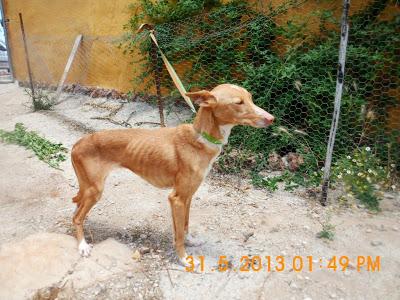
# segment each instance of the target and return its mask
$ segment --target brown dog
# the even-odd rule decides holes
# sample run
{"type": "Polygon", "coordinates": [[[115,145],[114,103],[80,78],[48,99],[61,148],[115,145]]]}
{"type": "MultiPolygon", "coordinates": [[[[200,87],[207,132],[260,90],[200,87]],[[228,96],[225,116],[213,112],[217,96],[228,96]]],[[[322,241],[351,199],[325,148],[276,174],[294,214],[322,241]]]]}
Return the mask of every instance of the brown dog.
{"type": "Polygon", "coordinates": [[[259,128],[266,127],[273,122],[274,117],[254,104],[250,93],[243,88],[229,84],[222,84],[210,91],[203,91],[187,93],[200,107],[193,124],[185,124],[172,128],[111,130],[103,131],[88,135],[79,140],[72,149],[72,161],[79,183],[79,193],[72,199],[78,206],[73,218],[76,229],[77,238],[81,255],[88,256],[92,247],[86,243],[84,236],[83,223],[88,212],[99,199],[102,193],[106,177],[113,168],[120,167],[127,168],[157,187],[162,188],[173,188],[168,198],[171,206],[175,239],[175,247],[181,262],[185,265],[187,256],[184,245],[184,238],[188,234],[189,212],[192,197],[208,173],[213,163],[221,151],[223,145],[227,143],[230,132],[234,125],[248,125],[259,128]]]}

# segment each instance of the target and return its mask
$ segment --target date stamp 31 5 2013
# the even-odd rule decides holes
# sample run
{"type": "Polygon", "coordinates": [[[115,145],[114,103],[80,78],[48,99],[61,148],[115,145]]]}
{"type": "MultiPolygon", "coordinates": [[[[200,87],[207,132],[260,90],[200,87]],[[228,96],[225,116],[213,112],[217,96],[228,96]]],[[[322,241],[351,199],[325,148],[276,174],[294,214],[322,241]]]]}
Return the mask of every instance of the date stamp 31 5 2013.
{"type": "Polygon", "coordinates": [[[188,256],[187,259],[188,266],[184,269],[188,272],[198,271],[203,272],[207,271],[214,272],[214,271],[221,272],[231,271],[238,272],[283,272],[286,270],[292,270],[296,272],[313,272],[314,270],[323,269],[334,271],[345,271],[350,268],[354,268],[359,272],[363,271],[370,272],[377,272],[381,271],[381,256],[357,256],[351,259],[347,256],[333,256],[329,259],[317,258],[310,256],[294,256],[290,258],[286,258],[283,256],[262,256],[258,255],[250,256],[241,256],[236,267],[234,262],[228,259],[225,255],[219,256],[217,265],[206,270],[205,261],[205,256],[188,256]],[[196,268],[195,260],[199,261],[199,267],[196,268]]]}

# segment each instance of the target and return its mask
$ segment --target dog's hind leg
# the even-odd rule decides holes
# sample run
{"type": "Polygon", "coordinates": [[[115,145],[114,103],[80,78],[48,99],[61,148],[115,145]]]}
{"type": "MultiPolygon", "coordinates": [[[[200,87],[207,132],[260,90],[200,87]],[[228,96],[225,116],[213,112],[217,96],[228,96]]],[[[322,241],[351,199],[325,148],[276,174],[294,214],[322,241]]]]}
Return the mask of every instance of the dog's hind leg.
{"type": "Polygon", "coordinates": [[[104,188],[104,182],[111,168],[111,166],[101,162],[97,159],[85,157],[73,150],[72,155],[73,164],[79,183],[79,190],[78,195],[72,199],[77,205],[77,209],[74,214],[73,219],[73,223],[76,229],[76,235],[79,246],[79,251],[82,256],[87,256],[90,254],[91,246],[85,241],[83,224],[86,216],[90,210],[100,198],[104,188]]]}

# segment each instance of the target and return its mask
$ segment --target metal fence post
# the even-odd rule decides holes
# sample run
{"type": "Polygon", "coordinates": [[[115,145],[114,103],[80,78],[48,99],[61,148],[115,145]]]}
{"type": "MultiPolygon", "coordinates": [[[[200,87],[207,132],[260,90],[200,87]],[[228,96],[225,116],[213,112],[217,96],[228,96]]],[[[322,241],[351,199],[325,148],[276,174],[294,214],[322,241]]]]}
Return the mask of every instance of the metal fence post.
{"type": "Polygon", "coordinates": [[[339,120],[340,112],[341,101],[343,89],[344,76],[345,72],[345,63],[349,29],[348,20],[348,16],[350,4],[350,0],[343,0],[343,10],[341,20],[341,34],[339,50],[339,57],[337,77],[335,97],[334,109],[331,126],[327,149],[322,187],[322,191],[321,204],[325,206],[327,201],[327,194],[329,185],[330,173],[332,158],[334,144],[339,120]]]}
{"type": "Polygon", "coordinates": [[[26,61],[29,79],[30,86],[32,95],[32,99],[34,103],[35,101],[35,93],[33,81],[33,77],[30,62],[29,55],[26,38],[23,20],[22,15],[23,14],[19,13],[19,17],[21,30],[22,34],[24,47],[25,51],[26,61]]]}

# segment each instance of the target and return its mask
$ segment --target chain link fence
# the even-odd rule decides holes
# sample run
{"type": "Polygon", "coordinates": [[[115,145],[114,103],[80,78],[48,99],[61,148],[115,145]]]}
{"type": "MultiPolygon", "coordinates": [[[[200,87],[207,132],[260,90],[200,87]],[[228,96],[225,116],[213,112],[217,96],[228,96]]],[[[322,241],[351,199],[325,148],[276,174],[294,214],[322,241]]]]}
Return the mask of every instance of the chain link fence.
{"type": "MultiPolygon", "coordinates": [[[[123,55],[116,56],[115,53],[121,52],[117,48],[120,37],[107,37],[91,36],[85,35],[80,43],[63,87],[63,92],[81,94],[93,97],[120,98],[128,98],[127,94],[113,88],[118,82],[119,78],[112,77],[109,70],[120,68],[121,64],[130,65],[129,58],[123,55]]],[[[51,104],[73,46],[75,37],[68,39],[55,36],[37,37],[32,37],[28,35],[26,40],[35,91],[36,96],[43,99],[51,104]],[[57,57],[52,54],[57,52],[57,57]]],[[[28,88],[29,86],[29,78],[27,78],[19,83],[28,88]]]]}
{"type": "MultiPolygon", "coordinates": [[[[220,169],[226,172],[238,172],[244,169],[249,170],[255,184],[274,190],[280,181],[284,181],[287,189],[303,186],[319,185],[326,155],[334,105],[339,53],[341,2],[333,1],[320,10],[288,18],[286,13],[291,9],[307,9],[308,1],[288,1],[274,9],[257,5],[250,6],[246,1],[232,1],[193,17],[173,20],[173,16],[160,18],[160,13],[155,5],[147,7],[147,13],[156,24],[155,33],[161,48],[173,65],[188,90],[211,89],[219,84],[228,82],[243,86],[252,93],[255,103],[273,114],[276,118],[275,124],[266,130],[256,130],[244,127],[235,127],[229,144],[219,162],[220,169]]],[[[378,208],[379,190],[396,189],[397,175],[400,169],[400,106],[398,82],[399,78],[399,15],[395,13],[398,7],[390,1],[371,1],[355,10],[350,9],[350,30],[347,52],[344,89],[341,101],[340,118],[333,155],[333,169],[332,182],[344,182],[347,203],[358,197],[368,208],[378,208]]],[[[136,80],[141,81],[153,76],[154,70],[163,69],[161,83],[165,94],[173,97],[178,94],[165,68],[154,66],[150,54],[144,64],[146,71],[136,80]]],[[[134,36],[128,47],[138,47],[145,56],[153,50],[147,32],[134,36]]],[[[132,28],[137,25],[140,16],[136,16],[131,24],[132,28]]],[[[149,79],[147,89],[155,83],[149,79]]]]}

